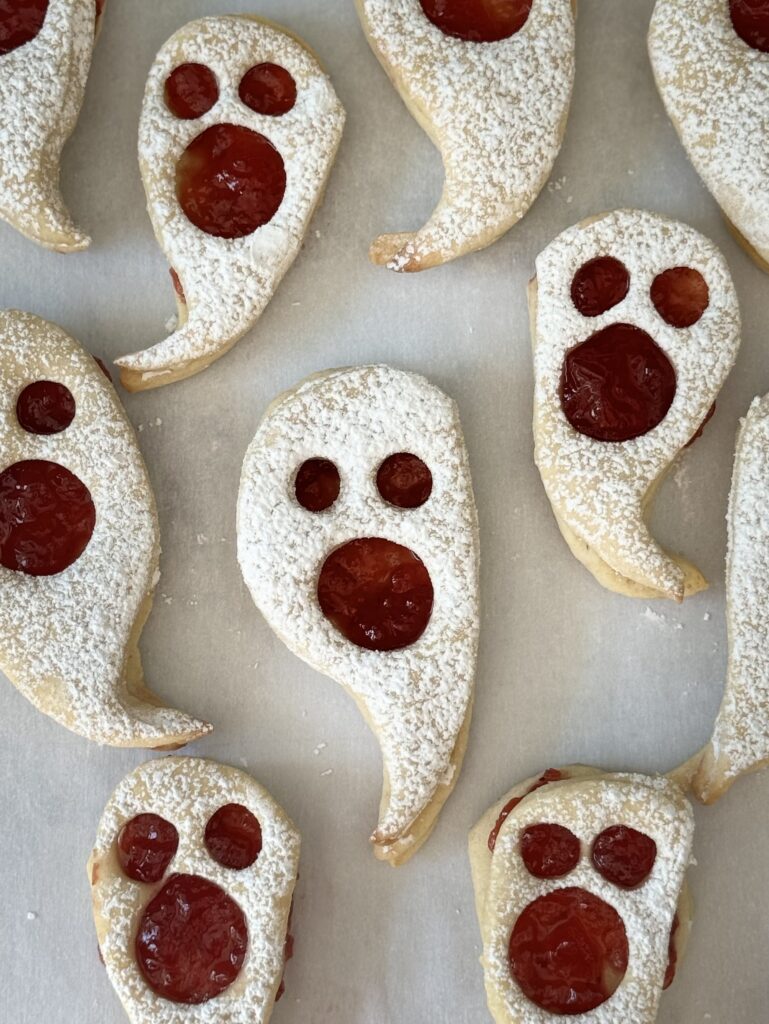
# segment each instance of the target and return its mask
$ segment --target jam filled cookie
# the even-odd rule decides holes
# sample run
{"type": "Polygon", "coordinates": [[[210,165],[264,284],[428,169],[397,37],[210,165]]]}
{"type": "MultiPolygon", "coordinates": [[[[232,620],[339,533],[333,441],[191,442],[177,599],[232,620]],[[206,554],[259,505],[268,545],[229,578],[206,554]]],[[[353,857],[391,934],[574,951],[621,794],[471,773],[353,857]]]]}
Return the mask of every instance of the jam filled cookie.
{"type": "Polygon", "coordinates": [[[159,534],[153,493],[134,433],[111,385],[96,360],[56,326],[26,313],[0,311],[0,454],[0,669],[36,707],[78,734],[103,744],[157,748],[182,745],[210,730],[209,726],[163,705],[145,686],[137,643],[158,581],[159,534]]]}
{"type": "Polygon", "coordinates": [[[470,833],[469,850],[483,949],[482,959],[489,1007],[496,1024],[540,1024],[573,1015],[597,1024],[653,1024],[662,990],[672,983],[691,925],[691,908],[684,876],[691,858],[694,824],[692,811],[680,788],[669,779],[609,773],[579,765],[545,772],[518,785],[489,810],[470,833]]]}
{"type": "Polygon", "coordinates": [[[668,113],[695,168],[722,209],[729,224],[741,244],[764,270],[769,271],[769,4],[764,0],[658,0],[653,14],[649,36],[649,51],[658,89],[668,113]]]}
{"type": "Polygon", "coordinates": [[[249,16],[208,17],[183,26],[162,48],[149,74],[139,129],[139,157],[151,220],[159,243],[171,265],[179,316],[178,328],[167,339],[146,350],[118,358],[123,386],[132,391],[156,387],[193,375],[227,352],[257,321],[298,252],[313,213],[320,200],[341,138],[345,115],[329,79],[307,47],[295,37],[273,25],[249,16]]]}
{"type": "Polygon", "coordinates": [[[268,623],[293,652],[344,686],[357,702],[382,747],[384,778],[378,825],[372,837],[376,856],[395,865],[406,861],[425,841],[457,780],[466,745],[472,704],[478,635],[478,543],[477,520],[466,451],[455,403],[423,378],[381,365],[331,371],[309,379],[276,400],[268,411],[244,459],[238,506],[238,556],[247,586],[268,623]]]}
{"type": "Polygon", "coordinates": [[[107,972],[132,1024],[177,1024],[208,1021],[220,1024],[265,1024],[282,993],[285,962],[292,955],[293,939],[289,933],[292,898],[298,870],[300,839],[296,828],[266,790],[244,772],[208,760],[170,757],[145,763],[122,780],[104,810],[88,866],[98,943],[107,972]]]}
{"type": "Polygon", "coordinates": [[[415,119],[425,130],[441,154],[446,178],[442,196],[428,223],[416,232],[382,235],[370,246],[371,261],[397,271],[421,271],[489,246],[524,216],[549,177],[565,131],[574,73],[574,14],[570,0],[391,0],[356,0],[363,28],[373,50],[415,119]]]}
{"type": "Polygon", "coordinates": [[[65,253],[84,250],[91,240],[75,226],[59,192],[59,163],[63,147],[74,128],[81,108],[94,45],[96,23],[101,17],[103,3],[94,5],[94,0],[5,0],[0,6],[0,203],[0,217],[25,236],[47,248],[65,253]]]}
{"type": "Polygon", "coordinates": [[[529,294],[535,369],[534,433],[536,462],[560,529],[571,550],[605,588],[630,596],[681,599],[708,586],[695,566],[663,550],[650,535],[645,519],[659,483],[679,452],[694,440],[711,414],[718,393],[735,360],[741,335],[737,296],[725,260],[713,244],[691,228],[647,212],[626,210],[603,215],[566,230],[539,255],[529,294]]]}

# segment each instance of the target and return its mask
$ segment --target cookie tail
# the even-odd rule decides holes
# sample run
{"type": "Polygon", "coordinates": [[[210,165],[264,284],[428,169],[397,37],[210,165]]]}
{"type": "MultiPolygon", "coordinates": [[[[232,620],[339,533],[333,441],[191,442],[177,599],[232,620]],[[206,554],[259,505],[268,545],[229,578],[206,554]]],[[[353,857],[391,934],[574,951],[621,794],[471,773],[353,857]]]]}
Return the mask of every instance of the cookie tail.
{"type": "Polygon", "coordinates": [[[70,253],[82,251],[90,245],[91,239],[76,226],[69,213],[60,194],[58,182],[50,181],[36,173],[4,181],[0,175],[0,193],[4,198],[0,208],[0,216],[26,237],[47,249],[62,253],[70,253]]]}

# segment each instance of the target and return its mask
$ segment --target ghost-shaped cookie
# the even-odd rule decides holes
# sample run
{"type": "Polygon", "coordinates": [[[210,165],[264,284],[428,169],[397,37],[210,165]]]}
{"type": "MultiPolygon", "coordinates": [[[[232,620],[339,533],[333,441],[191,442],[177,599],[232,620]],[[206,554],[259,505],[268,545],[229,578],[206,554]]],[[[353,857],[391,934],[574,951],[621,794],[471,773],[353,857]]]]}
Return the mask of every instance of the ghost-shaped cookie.
{"type": "Polygon", "coordinates": [[[157,239],[171,266],[179,315],[179,325],[169,337],[146,350],[118,358],[122,384],[131,391],[161,386],[199,372],[230,349],[255,323],[298,253],[313,212],[321,198],[341,137],[345,115],[330,81],[312,52],[296,37],[274,25],[249,16],[206,17],[183,27],[162,47],[149,74],[139,128],[139,157],[149,212],[157,239]]]}
{"type": "Polygon", "coordinates": [[[65,253],[83,250],[90,244],[90,238],[77,228],[66,208],[59,189],[60,160],[63,146],[73,131],[82,105],[93,50],[97,21],[101,16],[103,3],[88,0],[9,0],[0,11],[0,217],[27,237],[46,248],[65,253]]]}
{"type": "Polygon", "coordinates": [[[57,326],[27,313],[0,311],[0,669],[36,707],[81,736],[109,745],[165,748],[182,745],[210,730],[210,726],[162,704],[144,683],[138,643],[158,578],[159,538],[154,497],[136,439],[115,392],[96,360],[57,326]]]}
{"type": "Polygon", "coordinates": [[[517,785],[488,811],[470,833],[469,850],[483,949],[483,965],[489,1010],[497,1024],[545,1024],[576,1015],[588,1024],[654,1024],[661,992],[672,983],[691,925],[691,907],[684,876],[691,859],[694,824],[692,810],[680,787],[669,779],[630,774],[612,774],[580,765],[546,772],[517,785]]]}
{"type": "Polygon", "coordinates": [[[291,907],[299,860],[300,838],[296,828],[268,792],[245,772],[204,759],[169,757],[147,762],[125,777],[112,795],[102,815],[88,869],[99,948],[110,979],[132,1024],[266,1024],[283,989],[282,979],[286,961],[292,954],[291,907]]]}
{"type": "Polygon", "coordinates": [[[620,210],[580,223],[558,236],[538,257],[529,295],[535,371],[534,426],[536,462],[560,529],[573,553],[606,588],[630,596],[681,599],[708,586],[698,570],[679,556],[669,554],[650,536],[646,520],[657,486],[679,452],[697,437],[735,360],[741,335],[738,301],[726,262],[714,244],[688,226],[645,211],[620,210]]]}
{"type": "Polygon", "coordinates": [[[343,685],[355,699],[379,741],[383,756],[384,783],[378,824],[372,837],[376,856],[395,865],[404,862],[424,843],[456,781],[467,741],[474,686],[478,633],[478,544],[477,521],[467,457],[455,403],[423,378],[382,365],[334,370],[310,378],[277,399],[269,409],[245,457],[237,506],[238,557],[247,586],[271,627],[293,652],[343,685]]]}
{"type": "Polygon", "coordinates": [[[737,239],[763,269],[769,271],[769,6],[762,0],[657,0],[649,32],[649,52],[660,95],[691,162],[721,208],[737,239]]]}
{"type": "Polygon", "coordinates": [[[369,44],[410,111],[438,149],[443,162],[445,181],[441,197],[428,222],[417,231],[381,235],[370,248],[371,261],[397,271],[413,272],[431,268],[490,245],[524,216],[549,177],[564,135],[574,76],[574,12],[570,0],[508,0],[489,4],[488,0],[355,0],[369,44]]]}

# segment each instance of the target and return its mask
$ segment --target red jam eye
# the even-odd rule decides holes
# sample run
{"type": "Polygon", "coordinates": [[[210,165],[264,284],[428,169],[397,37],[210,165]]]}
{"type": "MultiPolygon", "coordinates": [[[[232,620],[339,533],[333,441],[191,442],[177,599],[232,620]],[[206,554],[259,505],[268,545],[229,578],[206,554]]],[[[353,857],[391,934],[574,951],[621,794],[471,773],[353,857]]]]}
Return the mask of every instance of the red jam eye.
{"type": "Polygon", "coordinates": [[[488,849],[493,853],[499,833],[506,819],[509,815],[525,797],[551,782],[558,781],[570,777],[555,769],[547,769],[534,785],[530,787],[523,796],[513,798],[504,805],[495,824],[488,837],[488,849]]]}
{"type": "Polygon", "coordinates": [[[737,34],[751,47],[762,52],[769,52],[769,5],[766,0],[730,0],[729,4],[732,23],[737,34]]]}
{"type": "Polygon", "coordinates": [[[642,884],[649,876],[655,863],[657,851],[656,843],[650,837],[627,826],[617,825],[604,830],[596,839],[593,845],[591,856],[594,867],[609,882],[623,888],[632,889],[642,884]]]}
{"type": "Polygon", "coordinates": [[[75,415],[75,400],[67,387],[60,383],[46,380],[40,380],[25,386],[17,400],[16,413],[19,424],[27,432],[40,435],[52,435],[65,430],[71,423],[75,415]]]}
{"type": "Polygon", "coordinates": [[[626,297],[630,284],[630,275],[626,268],[620,261],[610,257],[598,257],[587,262],[579,269],[572,280],[571,295],[574,306],[584,317],[596,317],[614,307],[626,297]]]}
{"type": "Polygon", "coordinates": [[[620,442],[641,436],[653,429],[665,418],[676,394],[676,374],[666,355],[645,331],[627,324],[613,324],[595,334],[568,352],[564,362],[561,381],[561,403],[565,416],[576,431],[599,441],[620,442]]]}
{"type": "Polygon", "coordinates": [[[201,230],[216,237],[232,239],[247,236],[271,220],[281,205],[286,187],[286,173],[282,157],[265,137],[244,127],[230,124],[219,124],[210,127],[193,140],[182,155],[177,166],[177,196],[183,211],[191,222],[201,230]]]}
{"type": "Polygon", "coordinates": [[[424,504],[430,496],[432,489],[432,474],[426,464],[415,455],[408,453],[396,453],[385,459],[379,468],[376,480],[379,492],[383,499],[394,506],[407,509],[414,509],[424,504]]]}
{"type": "Polygon", "coordinates": [[[340,490],[340,474],[334,463],[329,460],[320,458],[312,458],[304,462],[300,467],[295,480],[294,490],[296,498],[300,505],[309,511],[316,512],[324,511],[332,506],[338,497],[340,490]]]}
{"type": "Polygon", "coordinates": [[[573,1015],[586,1013],[600,1006],[613,995],[626,973],[628,962],[628,942],[623,920],[610,905],[587,891],[577,888],[567,888],[553,891],[535,900],[524,909],[513,928],[509,945],[509,960],[511,972],[525,995],[539,1007],[551,1013],[573,1015]]]}
{"type": "Polygon", "coordinates": [[[209,111],[215,104],[220,96],[217,80],[214,74],[207,66],[196,63],[185,63],[175,68],[166,79],[164,94],[166,106],[177,118],[187,120],[196,119],[209,111]]]}
{"type": "Polygon", "coordinates": [[[698,271],[687,267],[676,267],[667,270],[657,276],[651,286],[651,299],[660,316],[670,325],[677,328],[689,328],[699,320],[709,305],[709,290],[706,281],[698,271]]]}
{"type": "Polygon", "coordinates": [[[205,843],[211,857],[222,866],[236,870],[242,870],[251,866],[257,859],[262,848],[262,834],[259,822],[250,810],[239,804],[228,804],[218,809],[208,821],[205,832],[205,843]]]}
{"type": "Polygon", "coordinates": [[[332,552],[322,566],[317,589],[319,603],[323,613],[341,634],[353,643],[368,650],[391,651],[410,646],[424,633],[430,619],[433,603],[433,588],[429,574],[423,562],[410,549],[381,538],[363,538],[351,541],[332,552]]]}
{"type": "Polygon", "coordinates": [[[0,56],[9,53],[34,39],[39,33],[43,25],[48,9],[48,0],[0,0],[0,56]]]}
{"type": "Polygon", "coordinates": [[[248,930],[245,917],[238,904],[218,886],[199,876],[174,874],[146,907],[141,917],[135,941],[135,950],[138,966],[149,987],[162,998],[181,1004],[198,1004],[206,1002],[226,990],[236,980],[244,961],[248,944],[248,930]]]}
{"type": "Polygon", "coordinates": [[[471,42],[495,42],[508,38],[518,32],[528,20],[533,0],[420,0],[423,11],[429,20],[447,35],[471,42]]]}
{"type": "Polygon", "coordinates": [[[280,116],[289,112],[295,105],[297,93],[296,83],[291,75],[284,67],[271,63],[262,63],[253,67],[244,74],[239,86],[239,97],[243,103],[258,114],[272,116],[280,116]]]}
{"type": "Polygon", "coordinates": [[[80,557],[87,546],[94,530],[96,515],[90,492],[77,476],[58,464],[44,460],[28,460],[15,463],[0,473],[0,562],[5,568],[36,576],[54,575],[63,571],[80,557]]]}
{"type": "Polygon", "coordinates": [[[133,818],[122,827],[117,840],[117,856],[121,869],[126,876],[134,881],[153,884],[159,882],[164,875],[177,851],[179,839],[175,826],[156,814],[144,813],[133,818]]]}
{"type": "Polygon", "coordinates": [[[521,835],[520,844],[521,857],[529,873],[538,878],[549,879],[561,877],[572,871],[578,864],[580,857],[580,841],[571,831],[557,824],[545,824],[528,826],[521,835]]]}

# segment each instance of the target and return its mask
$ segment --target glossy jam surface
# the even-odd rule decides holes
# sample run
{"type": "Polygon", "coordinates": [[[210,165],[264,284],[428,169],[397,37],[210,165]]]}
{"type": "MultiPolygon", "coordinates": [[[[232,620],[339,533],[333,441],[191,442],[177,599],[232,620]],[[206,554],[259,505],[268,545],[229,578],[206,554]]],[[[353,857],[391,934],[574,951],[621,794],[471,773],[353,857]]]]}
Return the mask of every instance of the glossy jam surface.
{"type": "Polygon", "coordinates": [[[528,826],[521,835],[520,844],[521,857],[529,873],[538,878],[550,879],[564,876],[574,869],[579,862],[581,850],[580,841],[569,829],[554,823],[544,823],[528,826]]]}
{"type": "Polygon", "coordinates": [[[408,453],[397,453],[390,456],[382,462],[377,473],[376,483],[380,494],[385,501],[400,508],[411,509],[421,506],[429,499],[432,489],[432,474],[427,465],[415,455],[408,453]]]}
{"type": "Polygon", "coordinates": [[[597,257],[587,262],[578,270],[573,279],[571,289],[571,298],[576,309],[585,317],[596,317],[612,308],[624,299],[628,292],[630,284],[630,276],[625,266],[618,260],[611,257],[597,257]]]}
{"type": "Polygon", "coordinates": [[[313,458],[305,461],[300,467],[295,480],[294,490],[297,501],[307,510],[313,512],[319,512],[328,509],[335,503],[340,491],[340,477],[336,465],[330,460],[319,458],[313,458]]]}
{"type": "Polygon", "coordinates": [[[657,276],[653,281],[650,292],[652,301],[660,316],[671,326],[681,329],[690,327],[699,320],[709,305],[709,289],[704,277],[697,271],[687,267],[676,267],[667,270],[657,276]]]}
{"type": "Polygon", "coordinates": [[[48,8],[48,0],[0,0],[0,56],[8,53],[33,40],[41,30],[48,8]]]}
{"type": "Polygon", "coordinates": [[[666,416],[676,392],[676,376],[672,365],[665,354],[647,333],[637,327],[625,324],[613,324],[598,332],[568,352],[564,361],[561,382],[561,401],[564,414],[575,430],[599,441],[620,442],[641,436],[656,427],[666,416]]]}
{"type": "Polygon", "coordinates": [[[205,831],[205,844],[212,858],[222,866],[237,870],[242,870],[251,866],[257,859],[262,848],[262,831],[258,820],[245,806],[238,804],[228,804],[218,809],[208,821],[205,831]]]}
{"type": "Polygon", "coordinates": [[[321,569],[317,592],[321,609],[330,622],[351,642],[368,650],[389,651],[410,646],[420,637],[428,625],[433,605],[433,588],[429,574],[424,564],[414,552],[407,548],[382,538],[361,538],[346,543],[328,556],[321,569]]]}
{"type": "Polygon", "coordinates": [[[488,847],[490,851],[494,851],[499,833],[507,817],[521,802],[528,795],[551,782],[558,781],[568,777],[556,769],[547,769],[539,779],[522,796],[513,798],[504,805],[488,838],[488,847]]]}
{"type": "Polygon", "coordinates": [[[472,42],[494,42],[508,38],[520,30],[528,19],[533,0],[419,0],[426,17],[447,35],[472,42]]]}
{"type": "Polygon", "coordinates": [[[295,105],[297,93],[296,84],[290,73],[284,67],[268,62],[256,65],[246,72],[239,85],[239,97],[243,103],[258,114],[273,116],[280,116],[289,112],[295,105]]]}
{"type": "Polygon", "coordinates": [[[220,887],[199,876],[178,874],[172,876],[146,907],[140,920],[135,942],[135,949],[138,966],[148,985],[162,998],[182,1004],[199,1004],[207,1001],[224,991],[235,981],[243,964],[248,944],[248,927],[242,910],[220,887]]]}
{"type": "Polygon", "coordinates": [[[12,465],[0,473],[0,565],[35,576],[45,576],[60,573],[77,560],[88,545],[95,525],[95,510],[89,490],[73,473],[58,464],[44,460],[26,460],[12,465]]]}
{"type": "Polygon", "coordinates": [[[663,983],[663,990],[669,988],[675,978],[677,968],[678,956],[678,952],[676,942],[678,930],[680,926],[680,920],[677,912],[672,923],[668,947],[668,962],[663,983]]]}
{"type": "Polygon", "coordinates": [[[657,850],[656,843],[648,836],[627,826],[617,825],[604,830],[595,840],[592,848],[591,859],[597,871],[608,881],[623,888],[632,889],[642,884],[648,877],[655,863],[657,850]]]}
{"type": "Polygon", "coordinates": [[[525,995],[538,1006],[551,1013],[573,1015],[589,1012],[602,1004],[613,995],[625,974],[628,962],[628,944],[624,924],[615,910],[600,898],[579,888],[566,888],[553,891],[535,900],[524,909],[513,928],[509,946],[509,960],[512,973],[525,995]]]}
{"type": "Polygon", "coordinates": [[[17,398],[16,413],[19,424],[27,432],[40,435],[52,435],[65,430],[73,421],[76,409],[74,397],[66,386],[57,382],[46,380],[38,380],[26,386],[17,398]]]}
{"type": "Polygon", "coordinates": [[[749,46],[762,52],[769,52],[769,0],[729,0],[731,19],[736,32],[749,46]]]}
{"type": "Polygon", "coordinates": [[[167,107],[179,119],[196,119],[210,110],[218,100],[219,92],[217,80],[214,74],[206,65],[195,63],[186,63],[176,67],[169,75],[165,82],[164,95],[167,107]]]}
{"type": "Polygon", "coordinates": [[[117,857],[122,871],[129,878],[135,881],[154,884],[160,881],[166,872],[177,851],[179,839],[175,826],[156,814],[144,813],[136,816],[124,825],[117,838],[117,857]]]}
{"type": "Polygon", "coordinates": [[[177,194],[181,207],[190,221],[201,230],[213,236],[230,239],[244,237],[270,221],[280,206],[286,189],[286,174],[283,159],[271,143],[263,136],[247,128],[224,123],[211,126],[193,140],[182,155],[177,166],[177,194]]]}

